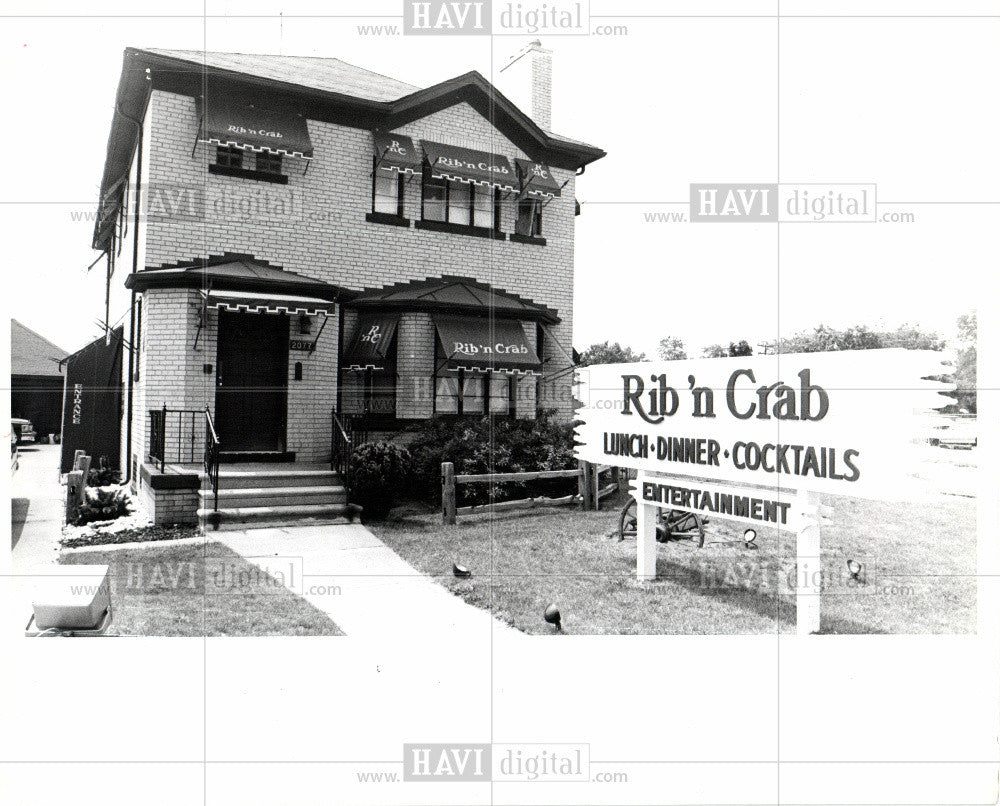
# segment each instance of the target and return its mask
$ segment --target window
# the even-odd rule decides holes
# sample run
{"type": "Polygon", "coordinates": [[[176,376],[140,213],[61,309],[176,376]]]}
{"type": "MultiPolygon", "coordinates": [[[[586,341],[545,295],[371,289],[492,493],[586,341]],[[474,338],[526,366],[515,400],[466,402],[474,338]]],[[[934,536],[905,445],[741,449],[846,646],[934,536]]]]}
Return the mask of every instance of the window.
{"type": "Polygon", "coordinates": [[[453,224],[457,226],[499,230],[500,226],[500,209],[497,192],[493,187],[440,179],[432,177],[429,169],[425,167],[423,181],[423,205],[422,216],[424,220],[453,224]]]}
{"type": "Polygon", "coordinates": [[[235,147],[225,146],[218,146],[216,154],[216,164],[223,167],[239,169],[243,167],[243,158],[244,154],[243,150],[235,147]]]}
{"type": "Polygon", "coordinates": [[[518,202],[517,216],[515,226],[515,234],[527,237],[542,237],[542,205],[540,201],[535,199],[523,199],[518,202]]]}
{"type": "Polygon", "coordinates": [[[463,369],[444,371],[437,376],[435,391],[435,413],[440,414],[449,414],[467,416],[489,414],[503,416],[512,415],[515,411],[513,378],[510,374],[491,371],[479,372],[463,369]]]}
{"type": "Polygon", "coordinates": [[[375,169],[373,164],[374,173],[373,184],[372,212],[376,213],[403,217],[404,210],[405,183],[399,173],[375,169]]]}
{"type": "Polygon", "coordinates": [[[281,174],[282,158],[280,154],[274,154],[267,152],[259,152],[256,157],[256,168],[258,172],[273,174],[281,174]]]}

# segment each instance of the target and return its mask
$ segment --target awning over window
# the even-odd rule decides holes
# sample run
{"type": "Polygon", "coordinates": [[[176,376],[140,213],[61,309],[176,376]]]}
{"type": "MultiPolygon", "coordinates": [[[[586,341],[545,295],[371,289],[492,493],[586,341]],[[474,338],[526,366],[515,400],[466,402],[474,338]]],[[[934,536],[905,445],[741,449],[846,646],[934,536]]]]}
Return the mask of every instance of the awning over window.
{"type": "Polygon", "coordinates": [[[421,160],[411,138],[404,135],[377,131],[373,133],[376,162],[376,169],[388,173],[397,173],[405,175],[413,175],[421,171],[421,160]]]}
{"type": "Polygon", "coordinates": [[[484,318],[435,316],[435,324],[447,361],[444,369],[469,369],[477,371],[495,370],[520,373],[539,372],[541,364],[534,350],[528,343],[520,322],[513,320],[492,320],[484,318]]]}
{"type": "Polygon", "coordinates": [[[500,155],[422,140],[422,146],[433,176],[437,178],[495,187],[512,192],[516,190],[516,175],[507,157],[500,155]]]}
{"type": "Polygon", "coordinates": [[[551,171],[547,165],[519,158],[515,160],[522,194],[528,197],[543,199],[549,199],[561,196],[561,186],[552,175],[551,171]]]}
{"type": "Polygon", "coordinates": [[[281,313],[307,315],[320,315],[329,313],[336,303],[313,297],[288,295],[284,294],[256,292],[246,292],[231,290],[210,290],[204,293],[207,307],[240,312],[261,313],[281,313]]]}
{"type": "Polygon", "coordinates": [[[385,369],[385,360],[392,343],[398,322],[398,314],[384,313],[364,313],[359,316],[354,336],[344,357],[343,364],[347,370],[359,371],[367,369],[380,370],[385,369]]]}
{"type": "Polygon", "coordinates": [[[260,152],[264,151],[293,157],[312,158],[313,148],[309,137],[306,119],[300,115],[289,111],[282,112],[258,107],[251,103],[233,98],[213,98],[207,103],[199,102],[199,110],[202,120],[198,141],[221,146],[230,146],[260,152]]]}

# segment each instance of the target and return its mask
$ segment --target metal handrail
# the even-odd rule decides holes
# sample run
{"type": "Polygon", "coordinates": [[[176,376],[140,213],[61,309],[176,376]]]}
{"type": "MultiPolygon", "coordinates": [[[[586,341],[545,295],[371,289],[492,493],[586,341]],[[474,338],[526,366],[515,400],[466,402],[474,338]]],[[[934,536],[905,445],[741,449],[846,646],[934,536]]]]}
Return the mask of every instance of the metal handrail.
{"type": "Polygon", "coordinates": [[[219,461],[220,453],[220,444],[209,408],[206,405],[205,412],[206,432],[204,462],[205,472],[212,486],[213,498],[213,510],[218,512],[219,461]]]}

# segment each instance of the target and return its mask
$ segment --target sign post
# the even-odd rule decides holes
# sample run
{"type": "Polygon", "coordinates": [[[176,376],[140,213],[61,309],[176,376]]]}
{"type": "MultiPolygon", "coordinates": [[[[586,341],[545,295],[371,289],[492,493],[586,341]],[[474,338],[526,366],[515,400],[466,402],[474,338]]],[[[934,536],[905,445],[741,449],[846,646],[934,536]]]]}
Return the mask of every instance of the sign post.
{"type": "Polygon", "coordinates": [[[818,494],[805,490],[800,490],[797,495],[797,501],[802,511],[802,524],[797,533],[796,542],[796,630],[798,635],[806,635],[820,632],[820,607],[822,584],[821,539],[818,494]]]}
{"type": "Polygon", "coordinates": [[[656,577],[656,567],[657,551],[656,534],[657,508],[643,500],[640,492],[636,497],[637,507],[636,542],[637,562],[636,567],[637,579],[641,581],[653,581],[656,577]]]}

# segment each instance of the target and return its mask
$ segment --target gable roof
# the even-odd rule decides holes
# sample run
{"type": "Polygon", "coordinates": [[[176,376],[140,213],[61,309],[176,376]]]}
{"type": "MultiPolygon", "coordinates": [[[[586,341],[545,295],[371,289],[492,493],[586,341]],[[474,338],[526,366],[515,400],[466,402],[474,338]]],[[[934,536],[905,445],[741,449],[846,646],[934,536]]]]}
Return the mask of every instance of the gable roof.
{"type": "Polygon", "coordinates": [[[102,179],[92,247],[105,250],[111,240],[150,93],[155,88],[199,98],[210,84],[223,92],[248,92],[294,107],[306,118],[363,129],[392,131],[406,124],[462,102],[467,102],[533,160],[561,169],[578,170],[606,155],[603,149],[545,131],[475,70],[423,89],[332,58],[231,54],[213,52],[126,48],[102,179]]]}
{"type": "Polygon", "coordinates": [[[344,295],[340,287],[289,271],[249,255],[237,253],[226,253],[201,260],[196,260],[150,268],[130,274],[125,281],[126,287],[138,291],[153,287],[177,287],[224,290],[252,291],[310,295],[334,302],[344,295]]]}
{"type": "Polygon", "coordinates": [[[11,319],[11,375],[54,376],[61,376],[59,362],[67,356],[67,352],[16,320],[11,319]]]}
{"type": "Polygon", "coordinates": [[[445,275],[439,278],[405,282],[360,292],[347,304],[353,308],[373,308],[381,310],[441,311],[555,323],[560,321],[557,311],[531,300],[468,277],[445,275]]]}

